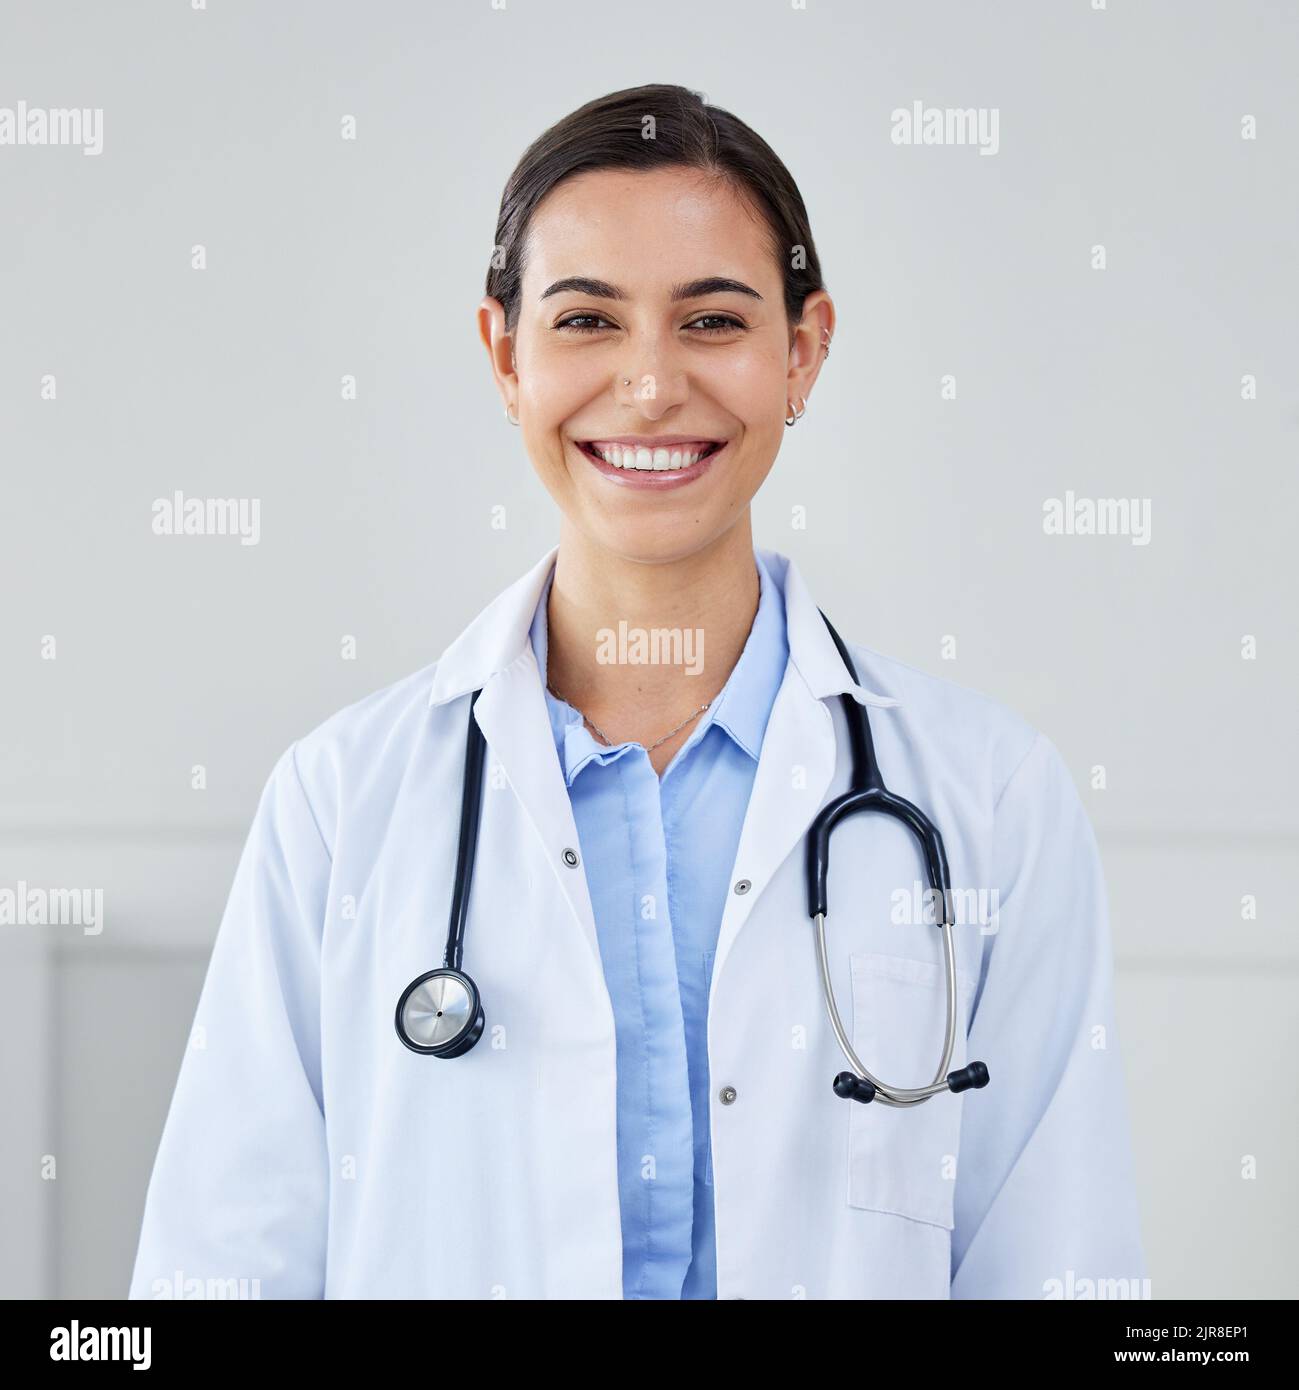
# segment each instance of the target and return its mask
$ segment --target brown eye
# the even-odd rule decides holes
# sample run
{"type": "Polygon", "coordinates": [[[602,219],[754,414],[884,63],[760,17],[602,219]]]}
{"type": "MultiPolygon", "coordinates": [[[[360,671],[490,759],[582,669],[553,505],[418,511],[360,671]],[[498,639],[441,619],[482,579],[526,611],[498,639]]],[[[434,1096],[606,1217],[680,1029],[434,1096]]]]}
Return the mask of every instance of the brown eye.
{"type": "Polygon", "coordinates": [[[686,326],[705,333],[713,333],[739,331],[746,331],[746,325],[725,315],[707,315],[686,326]]]}
{"type": "Polygon", "coordinates": [[[611,327],[611,323],[597,315],[576,315],[568,319],[563,320],[555,325],[555,329],[568,329],[575,332],[595,332],[602,331],[602,327],[611,327]]]}

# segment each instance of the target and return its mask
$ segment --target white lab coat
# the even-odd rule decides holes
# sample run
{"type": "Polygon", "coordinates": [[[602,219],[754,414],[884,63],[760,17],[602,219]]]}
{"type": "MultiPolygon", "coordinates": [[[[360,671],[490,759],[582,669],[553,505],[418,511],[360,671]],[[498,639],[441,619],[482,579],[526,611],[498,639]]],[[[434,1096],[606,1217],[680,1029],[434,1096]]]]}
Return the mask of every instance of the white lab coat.
{"type": "MultiPolygon", "coordinates": [[[[340,712],[284,752],[262,794],[217,938],[150,1184],[130,1295],[141,1298],[243,1291],[262,1297],[621,1298],[614,1027],[583,867],[564,862],[579,843],[527,632],[554,550],[483,610],[434,665],[340,712]],[[469,692],[483,687],[475,711],[489,748],[486,791],[463,963],[483,991],[487,1031],[468,1055],[446,1062],[410,1052],[395,1036],[394,1006],[409,980],[442,963],[456,850],[469,692]]],[[[1113,1005],[1106,899],[1094,837],[1068,772],[1053,745],[996,702],[854,645],[862,686],[852,685],[797,568],[782,554],[761,552],[785,597],[790,660],[771,715],[731,877],[753,887],[728,895],[715,955],[707,1030],[719,1298],[1043,1298],[1068,1280],[1137,1280],[1144,1274],[1113,1005]],[[868,706],[879,760],[890,788],[925,808],[944,835],[955,889],[997,891],[997,922],[956,927],[961,1012],[954,1067],[978,1057],[990,1067],[990,1087],[901,1111],[837,1098],[831,1080],[845,1065],[825,1016],[805,895],[804,834],[818,809],[848,787],[850,764],[840,691],[868,706]]],[[[924,874],[913,840],[895,821],[863,814],[841,823],[832,840],[828,933],[839,1004],[865,1066],[895,1085],[927,1084],[942,1048],[943,975],[936,927],[895,921],[924,874]]]]}

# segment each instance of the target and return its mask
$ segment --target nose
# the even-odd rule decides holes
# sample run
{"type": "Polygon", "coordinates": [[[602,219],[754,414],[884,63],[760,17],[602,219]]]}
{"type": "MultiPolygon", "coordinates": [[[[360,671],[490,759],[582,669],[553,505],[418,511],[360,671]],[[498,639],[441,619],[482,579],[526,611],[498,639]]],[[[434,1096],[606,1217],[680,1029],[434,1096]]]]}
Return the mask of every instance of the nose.
{"type": "Polygon", "coordinates": [[[685,404],[689,397],[690,384],[688,372],[675,344],[665,344],[657,335],[647,334],[637,338],[614,382],[615,396],[620,402],[632,405],[646,420],[658,420],[675,407],[685,404]]]}

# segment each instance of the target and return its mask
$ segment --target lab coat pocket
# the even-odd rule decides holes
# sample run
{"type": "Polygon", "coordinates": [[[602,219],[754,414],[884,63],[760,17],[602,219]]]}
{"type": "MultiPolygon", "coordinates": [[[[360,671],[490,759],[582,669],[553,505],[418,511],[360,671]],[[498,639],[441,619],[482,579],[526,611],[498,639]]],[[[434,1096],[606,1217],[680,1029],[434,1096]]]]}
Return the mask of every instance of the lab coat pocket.
{"type": "MultiPolygon", "coordinates": [[[[963,1094],[941,1093],[918,1105],[904,1108],[849,1101],[848,1205],[891,1213],[951,1230],[953,1226],[953,1196],[963,1094]]],[[[932,1082],[944,1039],[946,992],[943,964],[875,953],[851,955],[853,1015],[852,1042],[859,1059],[872,1074],[896,1087],[919,1087],[932,1082]]],[[[950,1070],[964,1066],[971,979],[958,969],[957,1028],[950,1070]]]]}

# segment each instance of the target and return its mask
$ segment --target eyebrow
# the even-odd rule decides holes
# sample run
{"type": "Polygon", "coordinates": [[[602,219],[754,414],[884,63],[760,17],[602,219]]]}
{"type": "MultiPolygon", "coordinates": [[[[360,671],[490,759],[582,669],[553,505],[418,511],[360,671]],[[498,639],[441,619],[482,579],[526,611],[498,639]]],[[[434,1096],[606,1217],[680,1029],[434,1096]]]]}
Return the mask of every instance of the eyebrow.
{"type": "MultiPolygon", "coordinates": [[[[678,283],[670,290],[670,299],[673,303],[717,293],[740,293],[761,301],[763,297],[753,288],[740,281],[724,277],[706,277],[687,282],[678,283]]],[[[629,297],[621,288],[600,280],[582,276],[573,276],[557,280],[542,293],[540,300],[569,290],[593,297],[620,301],[629,297]]]]}

